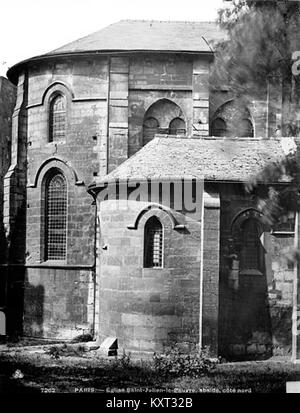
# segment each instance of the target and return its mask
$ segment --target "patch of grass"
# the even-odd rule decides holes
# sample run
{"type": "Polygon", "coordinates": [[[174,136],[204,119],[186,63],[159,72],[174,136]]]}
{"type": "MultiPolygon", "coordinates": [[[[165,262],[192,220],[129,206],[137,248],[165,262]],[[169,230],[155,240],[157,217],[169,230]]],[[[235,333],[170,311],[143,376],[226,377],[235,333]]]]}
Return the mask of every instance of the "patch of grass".
{"type": "Polygon", "coordinates": [[[131,355],[125,353],[118,358],[103,358],[92,353],[72,353],[66,348],[59,351],[59,357],[57,358],[44,353],[30,353],[23,350],[0,354],[0,392],[39,392],[43,389],[53,389],[57,392],[74,392],[76,388],[92,388],[95,392],[116,391],[123,389],[133,391],[145,391],[149,389],[156,391],[195,392],[219,392],[223,393],[230,392],[277,393],[284,393],[286,380],[300,380],[300,366],[285,362],[256,362],[217,364],[213,370],[196,374],[188,372],[184,374],[162,374],[155,366],[153,360],[132,360],[131,355]],[[19,379],[12,378],[17,369],[24,375],[19,379]]]}
{"type": "Polygon", "coordinates": [[[174,376],[187,376],[196,377],[210,374],[215,368],[217,364],[217,361],[210,359],[210,349],[207,347],[201,350],[200,352],[196,350],[191,352],[188,354],[182,352],[179,348],[173,347],[164,354],[154,354],[153,361],[154,370],[160,375],[165,377],[174,376]]]}

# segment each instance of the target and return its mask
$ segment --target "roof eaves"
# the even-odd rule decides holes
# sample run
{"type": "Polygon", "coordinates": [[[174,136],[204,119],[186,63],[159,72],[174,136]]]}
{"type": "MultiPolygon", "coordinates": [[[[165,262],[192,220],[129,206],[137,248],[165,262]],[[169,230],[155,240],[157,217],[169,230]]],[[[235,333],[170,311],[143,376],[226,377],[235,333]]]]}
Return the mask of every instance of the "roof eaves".
{"type": "Polygon", "coordinates": [[[26,59],[17,63],[8,69],[6,75],[11,82],[15,84],[17,83],[17,74],[21,68],[29,63],[34,62],[38,62],[58,58],[62,58],[82,56],[105,55],[128,54],[126,55],[141,53],[152,53],[159,54],[166,53],[170,54],[175,53],[179,53],[193,55],[200,55],[212,58],[214,53],[213,51],[181,50],[183,51],[169,50],[160,50],[152,49],[154,50],[138,49],[131,50],[129,49],[120,49],[116,50],[104,49],[102,50],[78,51],[50,53],[36,56],[26,59]]]}
{"type": "MultiPolygon", "coordinates": [[[[107,185],[112,183],[116,184],[132,182],[137,182],[139,179],[138,177],[134,178],[121,178],[107,177],[107,179],[103,178],[99,180],[88,185],[87,192],[96,194],[107,185]]],[[[221,179],[203,178],[191,177],[191,179],[202,181],[205,183],[224,184],[247,184],[251,183],[251,179],[221,179]]],[[[287,181],[262,181],[256,180],[256,185],[287,185],[290,183],[287,181]]],[[[174,176],[169,178],[169,180],[180,180],[184,177],[178,177],[174,176]]],[[[145,180],[149,181],[153,178],[140,178],[140,180],[146,181],[145,180]]],[[[160,179],[166,181],[166,178],[162,178],[160,179]]]]}

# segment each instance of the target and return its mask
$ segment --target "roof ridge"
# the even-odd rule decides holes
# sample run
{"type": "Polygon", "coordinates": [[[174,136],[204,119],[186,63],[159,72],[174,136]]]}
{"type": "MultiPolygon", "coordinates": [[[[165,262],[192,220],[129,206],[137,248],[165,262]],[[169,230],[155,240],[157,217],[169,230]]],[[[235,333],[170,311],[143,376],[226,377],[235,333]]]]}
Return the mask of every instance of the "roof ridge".
{"type": "MultiPolygon", "coordinates": [[[[259,141],[280,141],[286,137],[267,137],[269,138],[263,137],[238,137],[240,136],[232,137],[227,137],[205,136],[199,136],[195,135],[187,136],[178,135],[156,134],[154,139],[163,139],[168,140],[172,139],[183,140],[201,140],[228,141],[250,141],[254,142],[259,141]]],[[[292,137],[290,137],[294,139],[296,138],[292,137]]]]}
{"type": "Polygon", "coordinates": [[[126,22],[147,22],[166,23],[176,23],[195,24],[199,24],[203,23],[212,24],[219,24],[215,21],[209,21],[185,20],[167,20],[149,19],[122,19],[115,23],[126,22]]]}

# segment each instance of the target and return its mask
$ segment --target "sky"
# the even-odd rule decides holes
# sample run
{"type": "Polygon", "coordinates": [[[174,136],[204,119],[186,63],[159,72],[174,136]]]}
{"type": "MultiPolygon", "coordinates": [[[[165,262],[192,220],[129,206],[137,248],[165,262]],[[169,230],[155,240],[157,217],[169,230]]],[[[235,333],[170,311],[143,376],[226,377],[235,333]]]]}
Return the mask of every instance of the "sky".
{"type": "Polygon", "coordinates": [[[70,42],[101,29],[108,25],[124,19],[205,21],[212,21],[216,19],[218,10],[223,4],[223,0],[110,0],[0,0],[1,5],[0,44],[0,75],[5,76],[7,69],[19,61],[48,52],[70,42]]]}

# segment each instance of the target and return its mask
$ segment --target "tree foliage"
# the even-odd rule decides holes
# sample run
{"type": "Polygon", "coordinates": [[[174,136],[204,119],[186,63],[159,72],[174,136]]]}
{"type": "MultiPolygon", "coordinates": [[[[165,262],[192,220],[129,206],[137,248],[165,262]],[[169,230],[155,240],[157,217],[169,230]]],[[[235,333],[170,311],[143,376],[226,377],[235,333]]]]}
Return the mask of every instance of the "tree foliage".
{"type": "Polygon", "coordinates": [[[255,2],[244,0],[233,0],[230,5],[219,10],[219,23],[223,29],[227,31],[227,40],[219,44],[217,48],[214,69],[214,79],[217,84],[226,84],[229,88],[238,97],[250,95],[255,98],[263,100],[266,96],[269,82],[277,83],[278,87],[282,87],[283,114],[283,125],[293,124],[295,117],[295,103],[299,102],[299,80],[292,75],[292,56],[295,51],[300,50],[300,15],[298,2],[284,2],[270,1],[255,2]]]}
{"type": "MultiPolygon", "coordinates": [[[[214,70],[215,78],[222,84],[226,83],[237,97],[250,96],[254,99],[266,99],[267,95],[268,85],[273,82],[280,90],[282,97],[282,132],[284,136],[292,136],[299,135],[299,130],[295,126],[295,120],[300,119],[300,92],[299,79],[292,74],[292,56],[294,52],[300,50],[300,13],[299,2],[280,1],[261,1],[233,0],[229,6],[222,8],[219,12],[219,23],[223,29],[227,31],[228,39],[219,44],[217,49],[214,70]]],[[[300,212],[300,156],[298,151],[275,163],[268,165],[246,188],[251,191],[260,184],[265,184],[269,189],[268,197],[259,199],[259,207],[271,225],[290,212],[300,212]]],[[[292,258],[299,260],[300,256],[299,251],[295,249],[292,253],[292,258]]]]}

